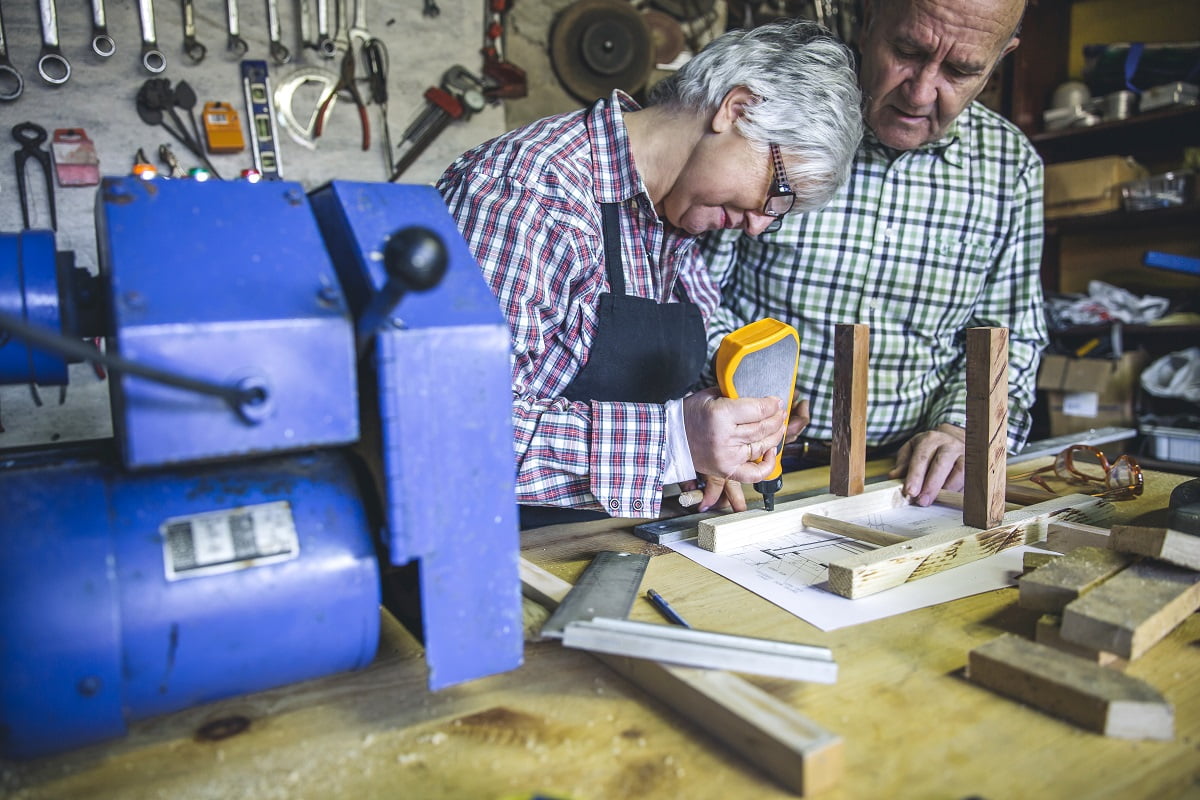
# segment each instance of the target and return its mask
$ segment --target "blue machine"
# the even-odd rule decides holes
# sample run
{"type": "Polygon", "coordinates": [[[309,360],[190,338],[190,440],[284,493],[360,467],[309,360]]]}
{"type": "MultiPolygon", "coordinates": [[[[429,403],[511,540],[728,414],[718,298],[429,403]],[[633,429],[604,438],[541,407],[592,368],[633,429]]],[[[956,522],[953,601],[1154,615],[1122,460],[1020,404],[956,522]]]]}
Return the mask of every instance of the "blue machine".
{"type": "MultiPolygon", "coordinates": [[[[201,703],[367,665],[378,646],[381,573],[405,563],[419,566],[421,621],[432,690],[515,668],[523,659],[507,326],[439,196],[431,187],[334,182],[306,195],[297,184],[144,179],[105,178],[96,202],[103,332],[109,353],[136,364],[239,391],[236,401],[118,369],[111,378],[114,448],[44,448],[0,460],[0,756],[33,757],[121,735],[132,721],[201,703]]],[[[47,231],[0,236],[0,313],[78,340],[99,334],[71,327],[86,317],[76,279],[47,231]]],[[[65,384],[67,358],[8,333],[0,320],[0,383],[65,384]]]]}

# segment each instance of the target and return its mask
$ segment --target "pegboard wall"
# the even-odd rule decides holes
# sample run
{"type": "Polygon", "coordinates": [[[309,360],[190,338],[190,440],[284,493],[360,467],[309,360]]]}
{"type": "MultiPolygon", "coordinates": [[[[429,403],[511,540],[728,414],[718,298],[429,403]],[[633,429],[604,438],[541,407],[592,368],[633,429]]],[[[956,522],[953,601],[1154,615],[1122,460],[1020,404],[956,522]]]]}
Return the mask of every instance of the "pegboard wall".
{"type": "MultiPolygon", "coordinates": [[[[100,175],[129,174],[139,147],[161,169],[159,146],[167,143],[185,170],[202,163],[163,128],[146,124],[137,114],[136,98],[146,79],[167,78],[173,87],[183,80],[195,91],[197,118],[208,101],[224,101],[238,112],[247,147],[243,153],[207,156],[223,178],[232,179],[254,163],[240,63],[244,59],[266,61],[274,90],[298,70],[323,69],[337,77],[355,0],[329,1],[330,31],[340,45],[334,58],[326,58],[301,44],[300,7],[307,7],[312,31],[317,31],[317,0],[279,0],[280,42],[291,52],[291,62],[277,65],[271,56],[267,0],[237,0],[238,29],[248,48],[242,57],[227,50],[227,0],[194,0],[196,38],[208,51],[198,64],[185,55],[182,0],[158,0],[153,9],[157,46],[167,60],[165,70],[155,75],[143,67],[138,3],[133,0],[105,0],[106,27],[117,48],[107,59],[92,52],[93,12],[88,0],[57,3],[58,43],[72,70],[67,81],[55,87],[39,77],[37,65],[43,46],[39,1],[44,8],[50,0],[0,0],[8,59],[24,80],[18,99],[0,103],[0,233],[18,233],[23,226],[14,154],[21,147],[11,134],[13,126],[29,120],[53,135],[55,129],[82,129],[97,151],[100,175]]],[[[397,147],[407,126],[426,105],[422,94],[456,63],[476,74],[481,70],[487,0],[436,0],[437,16],[422,14],[428,0],[359,0],[366,3],[367,31],[384,43],[388,56],[388,117],[392,143],[397,147]]],[[[366,153],[361,148],[361,127],[353,102],[342,96],[330,110],[322,134],[310,150],[280,129],[278,145],[283,178],[311,189],[331,179],[383,181],[390,177],[381,137],[383,113],[378,105],[369,105],[370,143],[366,153]]],[[[57,389],[43,390],[43,405],[37,407],[28,387],[0,387],[0,448],[45,441],[108,436],[107,389],[87,365],[73,365],[66,404],[57,405],[57,389]]],[[[468,119],[450,123],[400,180],[407,183],[431,183],[459,153],[504,131],[504,108],[491,105],[468,119]]],[[[62,186],[51,176],[57,213],[56,249],[74,251],[76,264],[96,272],[95,186],[62,186]]],[[[31,228],[51,229],[45,185],[39,166],[30,160],[25,169],[31,228]]],[[[293,115],[308,123],[319,99],[320,88],[309,84],[296,93],[293,115]]],[[[172,259],[172,241],[161,241],[164,266],[172,259]]],[[[365,79],[358,81],[361,92],[370,99],[365,79]]]]}

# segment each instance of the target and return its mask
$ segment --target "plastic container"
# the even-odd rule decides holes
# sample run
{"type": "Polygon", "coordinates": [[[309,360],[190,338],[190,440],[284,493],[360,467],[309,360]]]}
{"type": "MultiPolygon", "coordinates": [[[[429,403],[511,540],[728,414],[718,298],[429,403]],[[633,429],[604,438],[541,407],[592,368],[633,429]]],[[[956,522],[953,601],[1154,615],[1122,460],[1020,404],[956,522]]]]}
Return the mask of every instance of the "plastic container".
{"type": "Polygon", "coordinates": [[[1200,430],[1154,426],[1142,426],[1141,433],[1147,437],[1151,447],[1153,456],[1156,460],[1192,464],[1200,464],[1200,430]]]}
{"type": "Polygon", "coordinates": [[[1161,174],[1147,177],[1122,184],[1121,191],[1123,208],[1127,211],[1141,211],[1185,205],[1189,196],[1189,184],[1193,177],[1191,173],[1177,172],[1168,172],[1161,174]]]}

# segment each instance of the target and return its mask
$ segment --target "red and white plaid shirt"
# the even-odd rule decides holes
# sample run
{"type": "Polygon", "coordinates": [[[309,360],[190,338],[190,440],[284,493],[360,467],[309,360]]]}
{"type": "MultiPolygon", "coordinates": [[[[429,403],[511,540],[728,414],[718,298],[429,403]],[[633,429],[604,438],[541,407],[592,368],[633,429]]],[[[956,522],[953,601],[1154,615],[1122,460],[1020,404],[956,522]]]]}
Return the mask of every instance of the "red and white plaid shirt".
{"type": "Polygon", "coordinates": [[[721,299],[694,239],[660,220],[636,169],[622,112],[639,109],[629,96],[617,90],[610,99],[589,109],[546,118],[482,144],[459,157],[444,173],[437,185],[507,318],[512,339],[513,413],[519,503],[603,509],[613,516],[642,517],[658,515],[668,434],[664,406],[637,403],[569,401],[560,395],[587,361],[596,330],[599,296],[607,291],[601,203],[620,203],[621,240],[627,293],[664,303],[685,300],[697,303],[706,321],[721,299]]]}

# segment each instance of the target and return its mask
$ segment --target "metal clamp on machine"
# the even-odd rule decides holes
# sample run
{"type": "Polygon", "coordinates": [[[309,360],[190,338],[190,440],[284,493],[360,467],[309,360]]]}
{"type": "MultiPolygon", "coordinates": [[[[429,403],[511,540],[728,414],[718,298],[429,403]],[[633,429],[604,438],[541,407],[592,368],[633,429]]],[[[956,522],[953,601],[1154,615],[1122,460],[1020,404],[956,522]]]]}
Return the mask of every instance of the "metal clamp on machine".
{"type": "Polygon", "coordinates": [[[381,572],[397,565],[419,563],[422,624],[432,689],[512,669],[522,662],[522,635],[507,326],[436,191],[419,186],[331,183],[307,195],[298,184],[104,178],[96,202],[100,277],[80,282],[48,230],[0,236],[0,383],[65,385],[67,361],[96,357],[108,365],[115,446],[56,447],[10,454],[0,466],[0,639],[6,643],[0,676],[0,755],[33,758],[124,734],[128,722],[210,701],[366,666],[375,657],[380,627],[381,572]],[[101,296],[99,313],[81,312],[85,290],[101,296]],[[81,341],[101,334],[107,339],[106,356],[81,341]]]}

